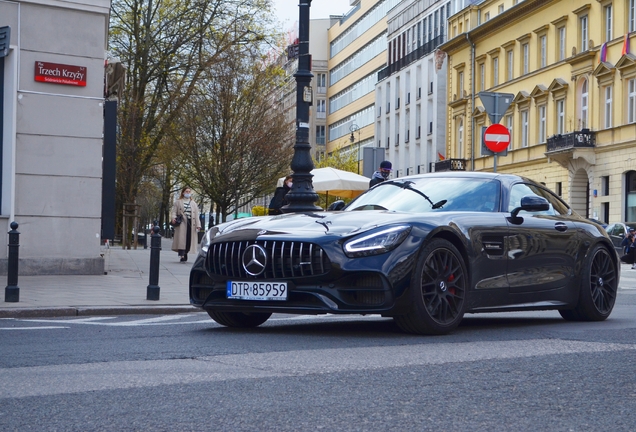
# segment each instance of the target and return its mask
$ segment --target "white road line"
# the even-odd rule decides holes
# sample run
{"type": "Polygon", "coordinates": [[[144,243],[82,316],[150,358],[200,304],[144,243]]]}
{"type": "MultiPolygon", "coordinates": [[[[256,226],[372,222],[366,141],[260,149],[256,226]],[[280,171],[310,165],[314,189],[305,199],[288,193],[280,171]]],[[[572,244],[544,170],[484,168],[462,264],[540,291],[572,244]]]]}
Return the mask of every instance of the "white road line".
{"type": "Polygon", "coordinates": [[[2,330],[33,330],[54,329],[68,329],[71,327],[59,326],[42,326],[40,327],[22,327],[4,328],[0,328],[0,332],[2,330]]]}
{"type": "Polygon", "coordinates": [[[573,354],[616,352],[636,352],[636,344],[605,343],[558,339],[534,339],[513,341],[489,341],[454,343],[431,343],[414,345],[304,350],[207,356],[193,359],[181,359],[138,361],[121,361],[29,367],[0,368],[0,399],[79,393],[119,389],[144,388],[166,385],[183,385],[234,380],[298,377],[319,374],[332,374],[353,371],[368,371],[419,366],[464,363],[573,354]]]}

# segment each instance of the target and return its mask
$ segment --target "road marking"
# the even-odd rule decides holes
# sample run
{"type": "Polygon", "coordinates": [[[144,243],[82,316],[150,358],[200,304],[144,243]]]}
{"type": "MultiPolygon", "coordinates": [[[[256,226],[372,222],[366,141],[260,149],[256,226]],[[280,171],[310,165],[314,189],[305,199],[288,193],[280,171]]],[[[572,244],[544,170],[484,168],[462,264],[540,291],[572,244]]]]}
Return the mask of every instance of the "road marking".
{"type": "Polygon", "coordinates": [[[59,326],[42,326],[40,327],[20,327],[4,328],[0,328],[0,332],[2,330],[38,330],[59,329],[68,329],[71,327],[59,326]]]}
{"type": "Polygon", "coordinates": [[[24,367],[0,368],[0,399],[66,394],[108,390],[154,387],[165,385],[183,385],[236,380],[295,377],[323,374],[331,374],[351,371],[378,370],[420,366],[478,362],[503,359],[532,358],[547,356],[588,353],[625,352],[636,352],[636,344],[625,344],[556,339],[532,339],[513,341],[490,341],[447,343],[427,343],[413,345],[304,350],[206,356],[185,359],[99,362],[94,363],[24,367]]]}

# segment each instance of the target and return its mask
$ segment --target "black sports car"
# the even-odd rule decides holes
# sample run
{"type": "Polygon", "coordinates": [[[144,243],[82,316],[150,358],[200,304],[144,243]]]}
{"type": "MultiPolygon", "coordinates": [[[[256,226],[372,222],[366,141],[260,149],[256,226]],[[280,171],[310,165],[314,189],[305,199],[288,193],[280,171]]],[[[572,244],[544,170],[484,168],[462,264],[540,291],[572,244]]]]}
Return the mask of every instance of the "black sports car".
{"type": "Polygon", "coordinates": [[[384,181],[355,199],[341,211],[288,214],[240,219],[213,227],[205,235],[190,275],[190,303],[206,310],[216,322],[229,327],[253,327],[264,323],[272,313],[314,314],[379,314],[393,318],[403,331],[421,334],[443,334],[456,329],[465,313],[556,309],[567,320],[599,321],[608,318],[614,306],[620,274],[618,257],[604,229],[573,212],[567,204],[545,187],[528,179],[513,175],[471,172],[425,174],[384,181]]]}

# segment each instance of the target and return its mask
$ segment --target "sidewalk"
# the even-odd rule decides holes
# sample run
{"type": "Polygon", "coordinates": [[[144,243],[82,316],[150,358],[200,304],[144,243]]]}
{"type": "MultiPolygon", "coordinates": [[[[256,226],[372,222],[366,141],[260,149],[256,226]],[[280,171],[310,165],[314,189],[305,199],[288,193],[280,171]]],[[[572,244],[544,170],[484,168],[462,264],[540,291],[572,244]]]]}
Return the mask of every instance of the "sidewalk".
{"type": "Polygon", "coordinates": [[[19,303],[5,303],[4,290],[8,281],[0,279],[1,292],[0,301],[0,318],[25,317],[133,314],[190,312],[198,309],[189,305],[188,283],[190,269],[196,256],[188,255],[188,263],[180,263],[177,254],[169,249],[173,240],[162,238],[159,277],[160,296],[158,301],[146,300],[147,290],[149,284],[150,250],[142,248],[125,250],[120,245],[101,249],[105,259],[105,275],[76,276],[72,275],[18,276],[19,303]]]}
{"type": "MultiPolygon", "coordinates": [[[[108,315],[137,314],[164,314],[200,311],[189,304],[188,282],[190,269],[195,257],[190,255],[187,263],[180,263],[176,253],[170,250],[171,239],[162,238],[162,249],[160,253],[160,269],[159,273],[160,301],[146,300],[147,288],[149,281],[150,249],[125,250],[120,246],[101,249],[104,254],[106,275],[86,276],[55,275],[51,276],[18,276],[19,293],[19,303],[8,303],[4,301],[4,289],[0,289],[0,318],[108,315]]],[[[630,265],[622,264],[619,294],[636,294],[636,270],[632,270],[630,265]]],[[[0,287],[6,287],[6,279],[0,278],[0,287]]]]}

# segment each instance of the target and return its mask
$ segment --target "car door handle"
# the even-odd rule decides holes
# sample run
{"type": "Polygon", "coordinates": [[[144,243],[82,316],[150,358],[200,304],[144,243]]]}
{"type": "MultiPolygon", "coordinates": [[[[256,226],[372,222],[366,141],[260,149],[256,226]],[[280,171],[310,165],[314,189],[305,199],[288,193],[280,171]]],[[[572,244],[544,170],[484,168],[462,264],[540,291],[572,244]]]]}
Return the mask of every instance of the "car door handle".
{"type": "Polygon", "coordinates": [[[557,231],[564,232],[568,230],[568,226],[564,223],[562,222],[558,222],[556,223],[555,224],[555,228],[557,231]]]}

